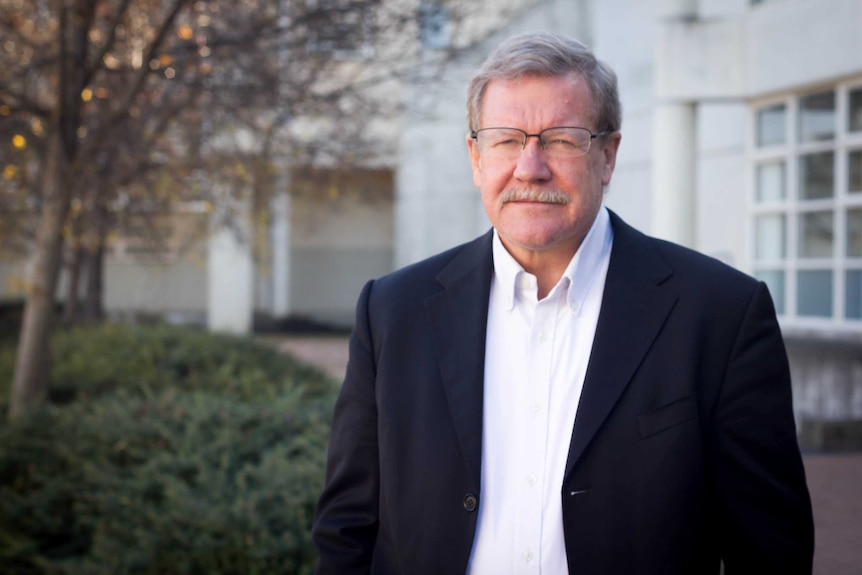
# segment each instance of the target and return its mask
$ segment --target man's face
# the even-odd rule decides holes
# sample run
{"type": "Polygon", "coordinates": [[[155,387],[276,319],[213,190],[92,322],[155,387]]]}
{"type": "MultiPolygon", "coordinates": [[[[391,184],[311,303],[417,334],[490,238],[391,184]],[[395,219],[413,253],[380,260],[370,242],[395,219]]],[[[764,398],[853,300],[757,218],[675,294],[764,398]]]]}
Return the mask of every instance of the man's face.
{"type": "MultiPolygon", "coordinates": [[[[517,156],[503,160],[481,149],[477,142],[468,136],[468,142],[475,185],[480,188],[486,213],[510,253],[524,266],[545,254],[571,258],[588,232],[601,205],[604,186],[610,182],[620,138],[618,131],[606,136],[593,139],[588,154],[572,158],[551,157],[541,146],[538,138],[528,138],[525,148],[517,156]],[[514,190],[525,192],[557,192],[557,204],[535,199],[506,200],[505,194],[514,190]]],[[[599,131],[593,112],[592,93],[587,83],[576,73],[559,77],[543,77],[531,76],[510,80],[492,80],[486,87],[483,97],[479,128],[503,127],[520,129],[533,135],[552,127],[584,127],[595,133],[599,131]]]]}

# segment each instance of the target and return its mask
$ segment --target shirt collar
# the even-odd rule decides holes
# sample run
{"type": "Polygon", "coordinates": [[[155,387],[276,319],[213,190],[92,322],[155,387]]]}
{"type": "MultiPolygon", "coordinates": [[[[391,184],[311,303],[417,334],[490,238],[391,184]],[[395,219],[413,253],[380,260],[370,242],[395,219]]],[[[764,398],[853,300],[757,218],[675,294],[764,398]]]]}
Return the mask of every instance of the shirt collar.
{"type": "MultiPolygon", "coordinates": [[[[549,297],[560,290],[566,290],[566,303],[576,315],[580,314],[584,302],[604,260],[609,257],[613,236],[607,209],[602,206],[581,245],[572,258],[559,281],[550,292],[549,297]]],[[[500,286],[506,311],[514,308],[518,290],[537,289],[535,276],[526,272],[504,247],[495,228],[493,236],[492,249],[495,282],[500,286]]]]}

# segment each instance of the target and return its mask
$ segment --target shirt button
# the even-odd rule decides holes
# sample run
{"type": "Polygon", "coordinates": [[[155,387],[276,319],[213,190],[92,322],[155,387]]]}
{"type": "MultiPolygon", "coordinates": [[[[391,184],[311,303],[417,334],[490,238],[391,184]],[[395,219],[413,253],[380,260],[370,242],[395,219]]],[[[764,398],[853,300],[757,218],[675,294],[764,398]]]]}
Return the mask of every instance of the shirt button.
{"type": "Polygon", "coordinates": [[[531,408],[533,412],[539,412],[541,409],[541,405],[538,403],[534,403],[531,408]]]}
{"type": "Polygon", "coordinates": [[[544,342],[546,339],[546,335],[544,331],[540,331],[538,335],[538,339],[540,342],[544,342]]]}
{"type": "Polygon", "coordinates": [[[463,505],[464,508],[467,512],[471,512],[475,511],[478,505],[478,498],[472,494],[468,494],[464,496],[463,505]]]}
{"type": "Polygon", "coordinates": [[[537,479],[536,475],[532,474],[531,473],[528,477],[528,481],[531,486],[533,486],[537,483],[537,479]]]}
{"type": "Polygon", "coordinates": [[[531,550],[527,550],[524,556],[525,562],[529,562],[533,560],[534,556],[531,550]]]}

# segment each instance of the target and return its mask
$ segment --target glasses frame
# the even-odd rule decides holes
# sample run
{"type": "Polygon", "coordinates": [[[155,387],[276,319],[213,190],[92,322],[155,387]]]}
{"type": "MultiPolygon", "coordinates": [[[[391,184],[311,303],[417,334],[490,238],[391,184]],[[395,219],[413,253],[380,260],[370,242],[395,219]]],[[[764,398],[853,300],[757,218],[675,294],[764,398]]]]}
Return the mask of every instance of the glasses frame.
{"type": "Polygon", "coordinates": [[[571,129],[582,130],[590,134],[590,138],[585,151],[581,155],[571,157],[581,157],[590,153],[592,142],[594,139],[608,135],[616,130],[609,129],[603,130],[597,133],[593,133],[590,129],[578,126],[555,126],[543,129],[539,133],[533,134],[528,133],[524,130],[517,128],[498,126],[496,127],[489,127],[471,131],[470,137],[478,143],[478,133],[488,130],[500,130],[498,129],[518,131],[524,135],[521,147],[521,152],[525,149],[527,141],[531,137],[536,137],[543,151],[545,150],[545,143],[541,136],[547,131],[561,129],[571,129]]]}

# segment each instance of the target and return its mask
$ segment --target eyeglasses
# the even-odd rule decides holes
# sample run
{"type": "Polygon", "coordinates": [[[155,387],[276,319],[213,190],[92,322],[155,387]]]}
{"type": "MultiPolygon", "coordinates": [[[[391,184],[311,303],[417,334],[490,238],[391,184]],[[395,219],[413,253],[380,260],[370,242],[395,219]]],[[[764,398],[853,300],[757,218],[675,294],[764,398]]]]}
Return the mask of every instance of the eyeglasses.
{"type": "Polygon", "coordinates": [[[472,131],[471,136],[477,143],[481,152],[494,158],[503,159],[513,159],[519,156],[525,147],[529,137],[537,137],[543,150],[551,157],[565,159],[575,158],[588,154],[593,139],[612,133],[612,129],[593,134],[589,129],[578,127],[553,127],[545,129],[537,134],[529,134],[523,130],[515,128],[492,127],[472,131]]]}

